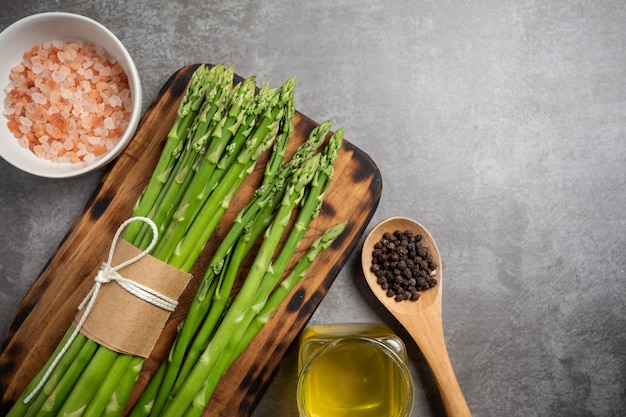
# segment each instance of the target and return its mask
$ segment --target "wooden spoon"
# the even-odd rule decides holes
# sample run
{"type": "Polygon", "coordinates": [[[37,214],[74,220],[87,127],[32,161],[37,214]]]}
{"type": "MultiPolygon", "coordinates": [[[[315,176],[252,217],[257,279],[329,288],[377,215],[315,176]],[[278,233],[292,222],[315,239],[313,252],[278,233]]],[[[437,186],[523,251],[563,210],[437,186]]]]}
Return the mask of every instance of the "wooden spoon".
{"type": "Polygon", "coordinates": [[[471,414],[457,380],[448,354],[444,337],[442,318],[442,269],[439,251],[432,236],[422,225],[415,221],[404,217],[392,217],[378,224],[370,233],[365,240],[362,253],[362,266],[365,277],[371,289],[380,301],[406,329],[418,345],[431,369],[442,399],[443,405],[448,416],[457,417],[471,416],[471,414]],[[436,286],[421,292],[421,297],[416,301],[396,301],[394,297],[388,297],[386,293],[377,282],[377,278],[371,270],[373,247],[382,237],[385,232],[392,233],[397,230],[410,230],[415,234],[423,235],[422,245],[426,246],[438,266],[435,277],[438,282],[436,286]]]}

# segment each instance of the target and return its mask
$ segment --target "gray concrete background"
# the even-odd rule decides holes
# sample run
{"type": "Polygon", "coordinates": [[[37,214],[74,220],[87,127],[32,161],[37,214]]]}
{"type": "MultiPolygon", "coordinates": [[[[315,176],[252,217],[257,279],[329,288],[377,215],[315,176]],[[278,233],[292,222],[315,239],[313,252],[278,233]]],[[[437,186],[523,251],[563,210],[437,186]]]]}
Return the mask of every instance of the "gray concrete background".
{"type": "MultiPolygon", "coordinates": [[[[383,195],[372,223],[396,214],[415,218],[425,225],[438,241],[444,268],[444,327],[450,356],[474,416],[623,416],[626,403],[626,11],[623,1],[558,0],[396,1],[250,1],[85,0],[1,1],[0,30],[22,17],[43,11],[71,11],[101,21],[123,41],[136,61],[143,84],[144,110],[170,75],[184,65],[201,62],[234,64],[238,74],[276,85],[295,74],[297,109],[317,121],[332,119],[346,129],[346,138],[372,156],[383,174],[383,195]]],[[[27,175],[0,160],[0,331],[3,335],[19,303],[94,190],[103,171],[75,179],[47,180],[27,175]]],[[[366,290],[355,251],[310,322],[374,321],[387,323],[406,337],[366,290]]],[[[291,350],[253,417],[295,416],[295,352],[291,350]]],[[[416,390],[413,416],[443,416],[430,374],[417,347],[407,340],[416,390]]]]}

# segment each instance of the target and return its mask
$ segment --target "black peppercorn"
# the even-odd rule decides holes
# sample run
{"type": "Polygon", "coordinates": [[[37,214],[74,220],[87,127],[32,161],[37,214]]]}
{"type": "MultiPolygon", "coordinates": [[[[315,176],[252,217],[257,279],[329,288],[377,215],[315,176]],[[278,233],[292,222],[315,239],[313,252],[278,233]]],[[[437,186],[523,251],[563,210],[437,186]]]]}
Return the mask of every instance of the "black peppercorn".
{"type": "Polygon", "coordinates": [[[399,302],[405,300],[417,301],[420,297],[419,292],[433,287],[438,283],[434,277],[437,266],[427,248],[421,244],[423,237],[408,230],[403,231],[397,230],[392,233],[387,232],[383,234],[381,240],[374,245],[372,264],[371,269],[377,277],[378,284],[386,291],[388,297],[392,297],[399,302]]]}

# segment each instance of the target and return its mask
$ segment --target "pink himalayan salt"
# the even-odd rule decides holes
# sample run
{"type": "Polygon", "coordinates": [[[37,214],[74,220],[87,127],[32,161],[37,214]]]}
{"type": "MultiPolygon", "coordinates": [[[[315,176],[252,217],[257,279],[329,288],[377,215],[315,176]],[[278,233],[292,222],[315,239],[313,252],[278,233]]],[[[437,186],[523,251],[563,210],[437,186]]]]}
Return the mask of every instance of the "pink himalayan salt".
{"type": "Polygon", "coordinates": [[[116,145],[128,125],[132,106],[127,77],[119,64],[99,46],[79,41],[53,41],[35,45],[24,53],[22,62],[13,67],[10,76],[11,81],[5,89],[7,93],[4,103],[7,125],[22,147],[28,148],[38,157],[56,162],[71,162],[90,161],[110,150],[116,145]]]}

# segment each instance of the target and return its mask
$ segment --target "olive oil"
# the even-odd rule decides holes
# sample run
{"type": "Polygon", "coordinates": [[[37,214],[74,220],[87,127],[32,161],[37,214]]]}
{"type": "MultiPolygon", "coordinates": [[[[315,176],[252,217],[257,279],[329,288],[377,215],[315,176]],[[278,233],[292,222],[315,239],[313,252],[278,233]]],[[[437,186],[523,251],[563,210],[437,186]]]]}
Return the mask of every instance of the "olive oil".
{"type": "Polygon", "coordinates": [[[301,417],[403,417],[409,415],[412,406],[413,388],[412,381],[406,365],[406,353],[403,342],[384,325],[352,324],[317,326],[307,328],[303,334],[299,359],[300,375],[298,387],[298,400],[301,417]]]}

